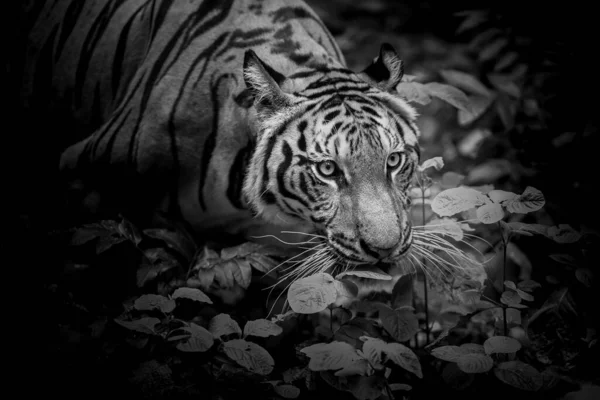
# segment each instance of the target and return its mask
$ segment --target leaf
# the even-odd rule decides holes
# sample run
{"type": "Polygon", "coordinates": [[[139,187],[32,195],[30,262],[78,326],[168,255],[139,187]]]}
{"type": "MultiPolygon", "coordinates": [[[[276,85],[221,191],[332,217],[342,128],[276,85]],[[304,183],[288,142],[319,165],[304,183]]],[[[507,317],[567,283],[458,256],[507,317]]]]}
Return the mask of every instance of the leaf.
{"type": "Polygon", "coordinates": [[[101,236],[96,245],[96,254],[100,254],[108,250],[114,246],[127,240],[126,238],[115,234],[111,234],[113,235],[101,236]]]}
{"type": "Polygon", "coordinates": [[[419,328],[418,319],[412,311],[404,310],[380,309],[380,318],[384,329],[396,340],[400,342],[408,340],[418,332],[419,328]]]}
{"type": "Polygon", "coordinates": [[[518,351],[521,347],[520,342],[513,338],[505,336],[495,336],[486,340],[483,345],[485,350],[485,354],[504,353],[514,353],[518,351]]]}
{"type": "Polygon", "coordinates": [[[365,359],[357,359],[350,364],[335,372],[334,375],[337,376],[356,376],[354,375],[366,376],[373,372],[373,368],[369,364],[369,362],[365,359]]]}
{"type": "Polygon", "coordinates": [[[181,342],[176,345],[176,348],[181,351],[188,352],[204,352],[208,350],[212,347],[214,343],[213,336],[210,332],[203,327],[191,322],[189,327],[187,327],[181,329],[191,334],[186,341],[181,342]]]}
{"type": "Polygon", "coordinates": [[[548,237],[558,243],[563,243],[565,244],[570,243],[574,243],[581,239],[582,235],[578,232],[568,225],[564,224],[559,225],[548,228],[548,237]]]}
{"type": "Polygon", "coordinates": [[[522,194],[506,202],[505,205],[506,208],[509,212],[525,214],[531,212],[536,211],[542,208],[545,204],[545,200],[542,192],[530,186],[528,186],[522,194]]]}
{"type": "Polygon", "coordinates": [[[406,99],[409,102],[415,102],[422,105],[426,105],[431,102],[431,98],[427,90],[424,85],[418,82],[402,82],[397,85],[396,89],[399,95],[406,99]]]}
{"type": "Polygon", "coordinates": [[[516,292],[522,300],[529,301],[534,301],[534,297],[531,295],[519,289],[516,289],[516,292]]]}
{"type": "Polygon", "coordinates": [[[193,257],[196,250],[195,244],[183,234],[178,231],[172,231],[164,229],[145,229],[142,233],[152,238],[160,240],[166,243],[168,247],[170,247],[188,260],[192,260],[193,257]]]}
{"type": "Polygon", "coordinates": [[[506,201],[511,200],[518,196],[516,193],[500,190],[491,190],[487,195],[491,198],[494,203],[502,203],[506,201]]]}
{"type": "Polygon", "coordinates": [[[95,223],[82,226],[76,230],[71,238],[70,244],[76,246],[82,245],[92,240],[103,236],[110,235],[113,231],[109,229],[100,223],[95,223]]]}
{"type": "Polygon", "coordinates": [[[465,290],[461,290],[457,293],[459,298],[464,304],[469,305],[477,305],[479,302],[481,298],[482,292],[482,290],[478,289],[469,289],[465,290]]]}
{"type": "Polygon", "coordinates": [[[433,167],[437,170],[441,170],[444,166],[444,162],[442,157],[433,157],[423,162],[418,168],[419,171],[424,171],[429,168],[433,167]]]}
{"type": "Polygon", "coordinates": [[[460,345],[460,350],[467,354],[485,354],[485,350],[483,345],[472,343],[465,343],[460,345]]]}
{"type": "Polygon", "coordinates": [[[473,189],[464,187],[447,189],[439,193],[433,200],[431,206],[433,211],[440,216],[450,216],[484,204],[488,201],[485,195],[473,189]]]}
{"type": "Polygon", "coordinates": [[[334,304],[339,306],[348,304],[355,299],[359,292],[359,289],[357,285],[349,280],[340,280],[342,281],[335,280],[334,284],[336,291],[336,300],[334,304]]]}
{"type": "Polygon", "coordinates": [[[492,159],[478,165],[470,170],[465,181],[465,183],[472,185],[488,184],[497,182],[508,175],[512,174],[514,167],[507,159],[492,159]]]}
{"type": "Polygon", "coordinates": [[[149,317],[145,317],[137,320],[131,321],[127,321],[116,319],[113,320],[120,325],[130,330],[143,333],[150,334],[155,334],[155,326],[161,321],[157,318],[149,317]]]}
{"type": "Polygon", "coordinates": [[[578,281],[579,281],[589,288],[591,288],[593,284],[594,276],[592,271],[588,268],[577,268],[575,271],[575,275],[578,281]]]}
{"type": "Polygon", "coordinates": [[[278,265],[274,260],[267,256],[262,254],[256,253],[257,254],[252,254],[247,257],[249,262],[252,267],[260,272],[266,273],[270,271],[278,265]]]}
{"type": "Polygon", "coordinates": [[[121,235],[132,242],[137,246],[142,240],[141,232],[129,221],[124,218],[119,224],[117,229],[121,235]]]}
{"type": "Polygon", "coordinates": [[[203,292],[196,288],[182,287],[175,290],[175,291],[171,296],[173,300],[181,298],[188,299],[204,303],[213,304],[212,300],[203,292]]]}
{"type": "Polygon", "coordinates": [[[243,336],[245,337],[249,335],[260,337],[276,336],[282,333],[283,329],[278,325],[266,319],[256,319],[258,320],[249,321],[245,324],[244,329],[243,336]]]}
{"type": "Polygon", "coordinates": [[[328,306],[336,301],[337,295],[337,291],[334,283],[335,279],[330,275],[326,273],[317,273],[317,274],[294,281],[289,288],[287,297],[291,308],[294,312],[302,314],[310,314],[322,311],[328,306]]]}
{"type": "Polygon", "coordinates": [[[470,111],[458,110],[458,122],[460,126],[464,126],[468,125],[472,123],[478,119],[489,109],[493,102],[494,98],[490,97],[477,95],[472,95],[474,96],[469,96],[470,111]]]}
{"type": "Polygon", "coordinates": [[[522,281],[517,284],[517,288],[527,292],[530,292],[537,288],[542,287],[540,286],[542,285],[535,281],[531,280],[526,280],[522,281]]]}
{"type": "Polygon", "coordinates": [[[485,224],[492,224],[497,222],[501,220],[504,216],[504,211],[500,204],[487,204],[480,207],[476,209],[476,215],[479,221],[483,222],[485,224]]]}
{"type": "Polygon", "coordinates": [[[397,309],[404,306],[411,306],[413,298],[413,278],[411,274],[407,274],[400,277],[396,282],[393,287],[392,292],[391,304],[394,309],[397,309]]]}
{"type": "Polygon", "coordinates": [[[308,368],[313,371],[336,370],[352,365],[356,360],[360,360],[362,357],[358,354],[353,346],[345,342],[335,341],[329,343],[318,343],[304,348],[300,351],[305,354],[310,358],[308,368]]]}
{"type": "Polygon", "coordinates": [[[521,91],[517,84],[510,77],[506,75],[496,74],[489,74],[488,78],[494,87],[500,91],[509,95],[515,98],[519,98],[521,95],[521,91]]]}
{"type": "Polygon", "coordinates": [[[228,314],[222,313],[212,318],[209,324],[209,330],[214,337],[219,338],[226,335],[235,334],[241,335],[242,333],[241,329],[236,321],[231,318],[228,314]]]}
{"type": "Polygon", "coordinates": [[[440,75],[451,85],[455,87],[459,88],[471,94],[475,94],[480,95],[484,97],[489,97],[493,94],[474,76],[470,74],[455,70],[447,69],[440,71],[440,75]]]}
{"type": "Polygon", "coordinates": [[[529,224],[518,222],[510,222],[506,224],[510,227],[512,233],[521,234],[527,236],[531,236],[534,234],[539,234],[547,236],[548,227],[544,225],[538,224],[529,224]]]}
{"type": "Polygon", "coordinates": [[[356,400],[377,400],[382,398],[381,394],[385,391],[386,381],[384,377],[376,375],[370,376],[359,376],[354,379],[348,380],[349,386],[349,390],[356,400]]]}
{"type": "Polygon", "coordinates": [[[366,336],[360,338],[365,340],[362,349],[363,352],[368,361],[376,368],[381,368],[384,361],[385,350],[387,343],[383,340],[366,336]]]}
{"type": "Polygon", "coordinates": [[[394,391],[398,391],[400,390],[404,391],[408,391],[412,390],[412,386],[408,385],[409,384],[395,383],[390,383],[389,386],[390,390],[394,391]]]}
{"type": "Polygon", "coordinates": [[[510,306],[514,306],[518,305],[521,301],[521,297],[514,291],[511,290],[507,290],[502,293],[500,301],[504,304],[506,304],[510,306]]]}
{"type": "Polygon", "coordinates": [[[162,313],[169,313],[173,311],[176,307],[176,303],[172,300],[160,295],[152,294],[141,295],[134,303],[134,308],[140,311],[150,311],[155,309],[159,309],[162,313]]]}
{"type": "Polygon", "coordinates": [[[504,286],[515,291],[517,290],[517,288],[514,282],[510,281],[505,281],[504,284],[504,286]]]}
{"type": "Polygon", "coordinates": [[[482,62],[496,58],[504,46],[505,47],[509,41],[506,39],[501,37],[494,40],[494,41],[488,44],[482,49],[480,50],[478,60],[482,62]]]}
{"type": "MultiPolygon", "coordinates": [[[[467,112],[472,112],[471,104],[468,96],[462,91],[456,87],[436,82],[431,82],[424,85],[424,89],[430,96],[438,98],[448,103],[458,109],[467,112]]],[[[438,170],[442,167],[438,168],[438,170]]]]}
{"type": "Polygon", "coordinates": [[[297,398],[300,394],[300,389],[295,386],[291,385],[279,385],[274,387],[274,391],[280,396],[287,399],[293,399],[297,398]]]}
{"type": "Polygon", "coordinates": [[[228,341],[223,344],[223,349],[226,355],[233,360],[250,371],[262,375],[267,375],[273,371],[274,361],[270,354],[262,347],[257,344],[240,339],[236,339],[234,340],[228,341]]]}
{"type": "Polygon", "coordinates": [[[542,388],[543,382],[543,377],[535,368],[528,364],[518,361],[507,361],[499,364],[494,370],[496,377],[503,382],[519,389],[531,391],[536,391],[542,388]]]}
{"type": "Polygon", "coordinates": [[[359,266],[354,269],[342,272],[335,277],[335,279],[340,279],[348,275],[377,280],[393,280],[392,276],[386,273],[380,269],[372,266],[365,267],[359,266]]]}
{"type": "Polygon", "coordinates": [[[457,346],[451,345],[441,346],[436,348],[431,351],[431,355],[437,358],[442,360],[451,362],[455,362],[462,356],[468,354],[467,351],[457,346]]]}
{"type": "Polygon", "coordinates": [[[550,254],[549,257],[553,260],[559,263],[563,264],[577,267],[578,263],[576,258],[568,254],[564,254],[560,253],[561,254],[550,254]]]}
{"type": "Polygon", "coordinates": [[[416,355],[407,347],[399,343],[388,343],[384,351],[388,358],[393,362],[399,366],[410,372],[414,373],[418,378],[423,378],[421,367],[420,363],[416,355]]]}
{"type": "Polygon", "coordinates": [[[492,358],[485,354],[473,353],[463,355],[457,360],[457,364],[458,368],[464,372],[469,373],[483,373],[488,371],[493,368],[494,362],[492,358]]]}
{"type": "Polygon", "coordinates": [[[465,176],[452,171],[448,171],[442,175],[442,179],[441,183],[443,188],[453,188],[458,186],[462,183],[465,178],[465,176]]]}

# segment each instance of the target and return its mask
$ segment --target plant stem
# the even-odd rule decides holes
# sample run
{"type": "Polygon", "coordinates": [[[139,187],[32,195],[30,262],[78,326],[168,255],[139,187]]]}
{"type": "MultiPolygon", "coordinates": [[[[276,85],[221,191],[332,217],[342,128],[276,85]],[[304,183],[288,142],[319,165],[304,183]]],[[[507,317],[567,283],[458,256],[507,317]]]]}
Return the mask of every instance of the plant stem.
{"type": "MultiPolygon", "coordinates": [[[[428,295],[427,278],[426,274],[423,274],[424,299],[425,307],[425,329],[426,337],[425,344],[428,345],[429,343],[429,320],[428,299],[428,295]]],[[[425,226],[425,188],[421,183],[422,205],[421,203],[422,213],[422,225],[425,226]]],[[[423,258],[423,264],[426,262],[423,258]]]]}
{"type": "MultiPolygon", "coordinates": [[[[502,282],[501,281],[502,288],[502,293],[504,290],[504,283],[506,280],[506,275],[507,253],[507,240],[504,235],[504,231],[499,221],[498,226],[500,227],[502,240],[503,244],[503,259],[502,282]]],[[[504,304],[502,307],[503,313],[503,322],[504,336],[508,336],[507,312],[507,308],[504,304]]]]}

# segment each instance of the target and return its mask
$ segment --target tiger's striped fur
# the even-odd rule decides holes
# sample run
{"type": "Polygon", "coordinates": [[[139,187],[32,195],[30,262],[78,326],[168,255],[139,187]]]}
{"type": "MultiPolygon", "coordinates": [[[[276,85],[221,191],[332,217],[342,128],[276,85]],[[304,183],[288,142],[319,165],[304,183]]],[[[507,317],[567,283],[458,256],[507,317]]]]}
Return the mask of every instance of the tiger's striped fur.
{"type": "Polygon", "coordinates": [[[398,259],[411,245],[411,230],[407,215],[408,199],[405,191],[419,158],[415,111],[394,91],[402,76],[402,64],[389,44],[382,46],[378,58],[365,70],[357,74],[347,69],[343,55],[319,17],[300,0],[117,0],[89,1],[71,0],[33,2],[28,11],[32,19],[22,97],[31,105],[47,104],[67,110],[86,128],[86,135],[63,151],[59,166],[66,176],[79,178],[101,192],[115,195],[124,209],[157,208],[174,212],[200,233],[221,231],[249,236],[274,225],[323,233],[332,251],[350,265],[398,259]],[[333,166],[335,174],[324,176],[321,169],[333,166]]]}

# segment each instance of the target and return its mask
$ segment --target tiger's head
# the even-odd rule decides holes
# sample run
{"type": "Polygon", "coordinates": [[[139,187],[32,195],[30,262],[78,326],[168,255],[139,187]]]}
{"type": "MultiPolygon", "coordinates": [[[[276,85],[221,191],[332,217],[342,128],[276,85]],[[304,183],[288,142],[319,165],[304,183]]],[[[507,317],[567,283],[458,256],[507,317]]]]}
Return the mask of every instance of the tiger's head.
{"type": "Polygon", "coordinates": [[[412,231],[408,215],[409,201],[407,190],[419,160],[418,129],[415,123],[416,111],[394,91],[403,74],[403,65],[392,46],[384,44],[377,59],[361,73],[355,73],[344,68],[321,66],[297,71],[285,77],[264,62],[251,50],[246,52],[243,71],[246,84],[253,95],[250,123],[256,137],[255,150],[251,158],[243,189],[244,196],[258,216],[272,223],[287,226],[310,225],[325,238],[328,249],[347,265],[372,264],[379,262],[392,262],[400,258],[411,247],[412,231]]]}

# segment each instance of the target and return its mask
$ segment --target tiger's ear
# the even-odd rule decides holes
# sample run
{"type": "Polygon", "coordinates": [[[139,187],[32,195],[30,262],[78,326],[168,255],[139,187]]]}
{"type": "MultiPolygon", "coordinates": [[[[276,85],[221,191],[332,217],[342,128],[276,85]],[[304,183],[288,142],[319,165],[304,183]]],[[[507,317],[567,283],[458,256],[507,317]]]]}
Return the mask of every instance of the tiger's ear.
{"type": "Polygon", "coordinates": [[[291,96],[282,91],[280,84],[286,79],[284,75],[280,73],[262,61],[253,50],[247,50],[244,57],[243,70],[243,76],[249,92],[245,94],[247,98],[252,98],[253,104],[265,111],[273,111],[278,108],[285,107],[292,103],[291,96]]]}
{"type": "Polygon", "coordinates": [[[364,80],[373,85],[386,92],[394,90],[396,86],[400,83],[404,73],[404,66],[402,61],[393,47],[387,43],[381,45],[379,56],[366,68],[359,74],[364,80]]]}

